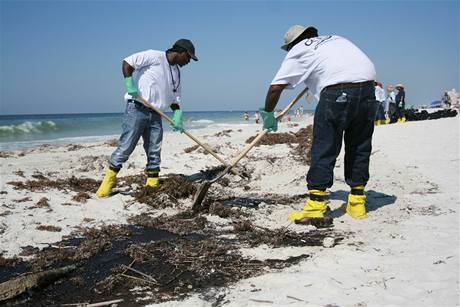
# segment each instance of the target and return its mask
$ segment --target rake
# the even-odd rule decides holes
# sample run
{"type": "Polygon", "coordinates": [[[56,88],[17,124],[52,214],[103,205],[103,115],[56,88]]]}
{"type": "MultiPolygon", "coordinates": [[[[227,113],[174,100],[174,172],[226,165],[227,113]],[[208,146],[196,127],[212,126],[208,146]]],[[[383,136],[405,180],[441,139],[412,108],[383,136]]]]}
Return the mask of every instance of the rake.
{"type": "MultiPolygon", "coordinates": [[[[193,211],[196,212],[200,211],[202,203],[211,185],[216,182],[222,178],[244,157],[245,157],[250,150],[268,133],[268,129],[264,129],[260,132],[259,132],[252,142],[246,146],[240,154],[234,159],[232,163],[225,168],[221,173],[217,175],[214,179],[203,182],[198,188],[196,194],[195,192],[192,208],[193,211]]],[[[302,97],[308,90],[308,88],[305,88],[277,115],[276,119],[279,121],[302,97]]]]}

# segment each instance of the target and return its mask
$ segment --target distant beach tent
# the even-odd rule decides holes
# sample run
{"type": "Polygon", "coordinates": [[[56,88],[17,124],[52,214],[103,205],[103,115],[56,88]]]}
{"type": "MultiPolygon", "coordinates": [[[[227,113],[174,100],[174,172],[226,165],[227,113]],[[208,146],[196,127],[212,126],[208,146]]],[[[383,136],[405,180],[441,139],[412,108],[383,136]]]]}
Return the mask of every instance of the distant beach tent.
{"type": "Polygon", "coordinates": [[[431,101],[430,106],[432,108],[440,108],[441,106],[441,102],[440,100],[436,100],[432,102],[431,101]]]}

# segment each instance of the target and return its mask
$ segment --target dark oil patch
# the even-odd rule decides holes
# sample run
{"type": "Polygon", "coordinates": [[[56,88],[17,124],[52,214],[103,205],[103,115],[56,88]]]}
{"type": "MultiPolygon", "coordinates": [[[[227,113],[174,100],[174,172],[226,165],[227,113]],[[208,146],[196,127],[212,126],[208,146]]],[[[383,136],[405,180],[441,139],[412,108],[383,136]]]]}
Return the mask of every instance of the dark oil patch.
{"type": "Polygon", "coordinates": [[[306,254],[284,260],[251,260],[243,257],[239,251],[240,246],[257,246],[261,244],[267,244],[272,247],[291,246],[320,246],[324,237],[333,235],[338,243],[344,235],[325,230],[296,233],[283,229],[267,229],[255,226],[242,216],[235,217],[233,230],[220,231],[208,223],[204,217],[195,215],[189,210],[173,216],[149,217],[145,214],[130,220],[137,226],[107,226],[100,229],[89,229],[79,235],[71,236],[49,248],[35,252],[34,259],[28,262],[4,262],[4,266],[0,267],[1,281],[8,280],[24,272],[37,272],[73,264],[79,268],[44,289],[33,289],[8,302],[7,305],[20,304],[24,306],[50,306],[73,303],[90,302],[99,302],[121,298],[125,301],[119,306],[134,306],[184,298],[191,293],[214,287],[226,286],[241,279],[262,274],[270,269],[280,269],[297,263],[309,257],[307,248],[306,254]],[[219,239],[220,235],[230,233],[236,234],[235,239],[219,239]],[[151,276],[152,280],[126,268],[129,264],[135,270],[151,276]],[[130,291],[135,287],[142,287],[136,292],[130,291]],[[140,297],[147,298],[139,302],[135,300],[140,297]]]}

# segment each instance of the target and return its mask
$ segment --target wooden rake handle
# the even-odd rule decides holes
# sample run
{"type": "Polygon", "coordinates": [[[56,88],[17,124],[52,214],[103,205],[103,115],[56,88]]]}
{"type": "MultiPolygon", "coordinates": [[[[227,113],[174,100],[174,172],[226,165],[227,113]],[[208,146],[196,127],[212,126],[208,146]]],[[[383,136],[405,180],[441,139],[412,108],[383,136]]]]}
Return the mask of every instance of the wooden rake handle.
{"type": "MultiPolygon", "coordinates": [[[[268,129],[263,129],[255,138],[251,143],[246,146],[243,150],[233,161],[230,165],[228,165],[226,169],[222,172],[220,176],[216,177],[217,178],[212,181],[216,181],[221,178],[237,164],[241,159],[247,155],[247,154],[260,140],[263,137],[268,133],[268,129]]],[[[277,116],[276,119],[278,120],[288,112],[306,93],[307,93],[308,89],[307,87],[299,93],[277,116]]]]}
{"type": "MultiPolygon", "coordinates": [[[[230,165],[224,160],[208,146],[200,141],[186,130],[182,130],[181,132],[188,136],[191,139],[219,161],[220,162],[224,165],[228,167],[230,165]]],[[[167,120],[170,124],[174,124],[173,120],[162,111],[151,104],[141,96],[137,96],[136,99],[146,107],[154,111],[167,120]]],[[[241,177],[244,178],[244,177],[234,170],[232,168],[232,173],[241,177]]]]}

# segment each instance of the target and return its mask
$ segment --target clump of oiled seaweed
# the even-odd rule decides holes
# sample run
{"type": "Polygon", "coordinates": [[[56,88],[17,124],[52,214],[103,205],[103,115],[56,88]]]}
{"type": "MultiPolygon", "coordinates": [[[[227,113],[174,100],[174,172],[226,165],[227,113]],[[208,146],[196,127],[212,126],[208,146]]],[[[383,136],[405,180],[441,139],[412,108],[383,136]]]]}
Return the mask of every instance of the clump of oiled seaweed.
{"type": "Polygon", "coordinates": [[[199,145],[193,145],[195,146],[188,147],[184,149],[185,154],[186,153],[189,153],[194,151],[199,148],[199,145]]]}
{"type": "Polygon", "coordinates": [[[104,144],[105,145],[107,145],[111,147],[117,147],[118,145],[118,140],[116,139],[111,139],[107,140],[104,144]]]}
{"type": "Polygon", "coordinates": [[[228,130],[224,130],[215,134],[214,135],[214,136],[218,137],[227,136],[225,137],[230,137],[230,133],[234,131],[231,129],[226,129],[228,130]]]}
{"type": "Polygon", "coordinates": [[[92,198],[91,197],[88,193],[84,192],[79,192],[78,194],[72,197],[73,200],[82,203],[86,203],[88,199],[92,198]]]}
{"type": "MultiPolygon", "coordinates": [[[[266,134],[255,146],[267,145],[284,144],[298,143],[297,136],[292,133],[275,133],[271,134],[266,134]]],[[[246,143],[250,143],[254,140],[256,136],[253,136],[246,140],[246,143]]]]}
{"type": "Polygon", "coordinates": [[[296,136],[298,140],[299,145],[298,146],[294,148],[293,152],[296,159],[307,164],[309,164],[311,159],[311,148],[313,137],[313,127],[314,126],[310,125],[305,128],[300,129],[299,131],[295,133],[296,136]]]}
{"type": "Polygon", "coordinates": [[[12,152],[10,152],[0,151],[0,158],[7,158],[14,157],[14,153],[12,152]]]}
{"type": "MultiPolygon", "coordinates": [[[[242,242],[247,244],[252,247],[257,246],[262,244],[266,244],[272,247],[293,246],[321,246],[324,238],[328,234],[333,232],[329,229],[313,231],[306,234],[304,233],[298,233],[290,231],[284,228],[278,229],[269,229],[254,225],[248,220],[242,220],[244,221],[239,221],[234,224],[234,229],[242,242]]],[[[337,240],[343,239],[342,237],[337,240]]]]}
{"type": "Polygon", "coordinates": [[[53,232],[59,232],[63,229],[61,227],[50,225],[40,225],[36,227],[37,230],[53,232]]]}
{"type": "Polygon", "coordinates": [[[67,147],[67,151],[75,151],[85,148],[85,146],[78,144],[70,144],[65,147],[67,147]]]}
{"type": "MultiPolygon", "coordinates": [[[[313,127],[314,126],[310,125],[305,128],[300,129],[295,133],[280,133],[268,134],[263,137],[256,146],[264,145],[285,144],[299,144],[291,151],[297,160],[305,163],[309,164],[311,157],[310,148],[311,150],[312,139],[313,127]]],[[[245,141],[249,143],[253,141],[255,137],[252,137],[245,141]]]]}
{"type": "Polygon", "coordinates": [[[210,200],[210,205],[207,211],[210,214],[216,215],[222,218],[238,218],[245,217],[249,216],[249,214],[245,212],[242,211],[241,208],[237,208],[227,205],[224,204],[218,201],[214,201],[210,200]]]}
{"type": "Polygon", "coordinates": [[[177,203],[178,198],[179,199],[187,198],[196,192],[196,187],[192,182],[188,181],[186,176],[180,175],[170,175],[163,179],[160,185],[156,187],[143,186],[134,193],[133,197],[139,202],[147,204],[155,208],[163,208],[168,206],[172,203],[177,203]]]}
{"type": "Polygon", "coordinates": [[[174,215],[170,216],[163,214],[157,217],[151,217],[149,214],[145,213],[139,215],[128,219],[129,223],[144,227],[166,230],[181,235],[193,232],[204,230],[206,226],[207,220],[202,216],[196,215],[191,211],[184,211],[174,215]]]}
{"type": "Polygon", "coordinates": [[[33,177],[39,180],[16,181],[12,181],[7,183],[13,186],[17,190],[42,191],[48,191],[49,189],[68,190],[79,192],[89,192],[87,191],[95,192],[100,185],[100,181],[88,178],[78,178],[74,176],[69,178],[53,180],[50,179],[41,174],[34,174],[33,177]]]}

